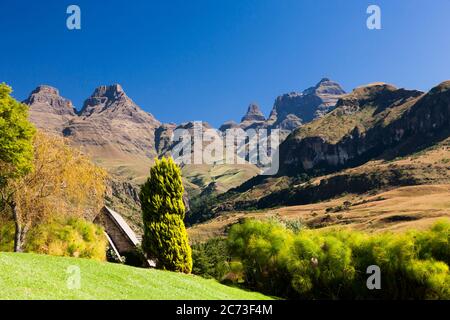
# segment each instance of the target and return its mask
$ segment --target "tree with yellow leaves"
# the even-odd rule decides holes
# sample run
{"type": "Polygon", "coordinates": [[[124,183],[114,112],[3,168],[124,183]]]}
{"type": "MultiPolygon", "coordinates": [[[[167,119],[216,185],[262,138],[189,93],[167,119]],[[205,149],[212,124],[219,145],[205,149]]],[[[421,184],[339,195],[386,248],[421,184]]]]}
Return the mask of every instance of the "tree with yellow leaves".
{"type": "Polygon", "coordinates": [[[15,213],[12,215],[15,223],[15,251],[21,251],[28,231],[34,226],[49,218],[62,217],[82,217],[92,221],[95,215],[100,209],[103,204],[105,189],[106,171],[96,166],[78,150],[70,147],[65,139],[61,137],[47,135],[38,131],[33,140],[34,151],[33,170],[21,177],[9,180],[6,186],[11,197],[8,201],[14,204],[15,213]]]}

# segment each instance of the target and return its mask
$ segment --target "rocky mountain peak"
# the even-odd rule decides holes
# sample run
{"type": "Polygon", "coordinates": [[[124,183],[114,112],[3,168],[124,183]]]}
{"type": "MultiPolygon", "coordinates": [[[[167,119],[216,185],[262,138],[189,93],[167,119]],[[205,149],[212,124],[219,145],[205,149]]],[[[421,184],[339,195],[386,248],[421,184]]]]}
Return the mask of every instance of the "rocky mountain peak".
{"type": "Polygon", "coordinates": [[[121,85],[119,84],[115,84],[111,85],[107,85],[109,86],[103,85],[96,88],[91,96],[92,97],[105,97],[111,100],[121,98],[119,97],[126,96],[126,95],[121,85]]]}
{"type": "Polygon", "coordinates": [[[302,92],[303,95],[316,95],[321,97],[332,96],[337,96],[345,94],[345,92],[341,86],[336,82],[328,78],[322,78],[316,85],[307,89],[302,92]]]}
{"type": "Polygon", "coordinates": [[[340,95],[345,94],[345,92],[341,86],[336,82],[331,80],[328,78],[322,78],[316,85],[312,93],[314,93],[318,95],[340,95]]]}
{"type": "Polygon", "coordinates": [[[261,111],[259,105],[255,104],[256,103],[251,103],[249,106],[245,115],[241,120],[241,122],[250,121],[265,121],[265,117],[261,111]]]}
{"type": "Polygon", "coordinates": [[[89,116],[101,114],[108,118],[120,118],[124,117],[138,121],[143,121],[148,117],[143,115],[146,114],[154,120],[153,116],[145,112],[130,99],[126,94],[121,85],[117,84],[111,85],[104,85],[97,87],[89,98],[84,103],[80,113],[81,116],[89,116]]]}
{"type": "Polygon", "coordinates": [[[37,88],[32,91],[31,95],[36,94],[46,94],[55,95],[59,96],[59,90],[51,86],[47,85],[39,85],[37,88]]]}
{"type": "Polygon", "coordinates": [[[47,85],[41,85],[34,89],[31,93],[29,97],[22,102],[30,106],[32,112],[40,112],[53,114],[58,115],[75,115],[75,110],[71,101],[59,95],[59,90],[51,86],[47,85]]]}

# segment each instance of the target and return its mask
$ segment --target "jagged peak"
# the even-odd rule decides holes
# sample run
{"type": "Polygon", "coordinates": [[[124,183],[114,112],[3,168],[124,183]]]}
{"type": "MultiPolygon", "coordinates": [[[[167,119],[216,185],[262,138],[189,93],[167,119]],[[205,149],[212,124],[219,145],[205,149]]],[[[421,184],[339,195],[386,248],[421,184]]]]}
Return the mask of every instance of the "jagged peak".
{"type": "Polygon", "coordinates": [[[251,103],[248,107],[247,111],[245,115],[241,120],[241,122],[250,121],[265,121],[265,117],[260,108],[258,104],[254,103],[251,103]]]}
{"type": "Polygon", "coordinates": [[[113,84],[111,85],[103,85],[96,88],[91,96],[92,97],[99,97],[116,98],[122,95],[126,95],[121,85],[119,84],[113,84]]]}
{"type": "Polygon", "coordinates": [[[102,112],[110,106],[114,105],[117,103],[122,106],[131,105],[134,109],[139,107],[128,97],[120,84],[113,84],[111,85],[102,85],[96,88],[89,98],[85,101],[79,115],[90,115],[94,113],[98,113],[102,112]]]}

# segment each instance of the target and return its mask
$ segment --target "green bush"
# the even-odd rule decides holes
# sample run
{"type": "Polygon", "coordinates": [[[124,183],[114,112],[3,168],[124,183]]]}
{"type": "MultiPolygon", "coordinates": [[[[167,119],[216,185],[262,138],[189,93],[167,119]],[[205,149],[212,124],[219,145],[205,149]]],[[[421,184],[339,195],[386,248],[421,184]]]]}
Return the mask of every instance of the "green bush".
{"type": "Polygon", "coordinates": [[[232,271],[230,265],[230,258],[228,252],[226,240],[222,238],[213,238],[204,243],[196,244],[192,245],[192,252],[193,266],[192,273],[207,278],[213,278],[222,281],[228,273],[232,271]]]}
{"type": "Polygon", "coordinates": [[[282,224],[274,220],[266,221],[247,220],[232,227],[228,238],[228,242],[231,255],[242,263],[245,276],[245,285],[253,289],[257,289],[269,294],[292,298],[311,299],[450,299],[450,276],[448,264],[449,254],[449,237],[450,223],[444,221],[438,223],[428,231],[415,231],[395,234],[391,233],[368,234],[347,230],[302,230],[296,233],[289,230],[282,224]],[[381,270],[381,290],[369,290],[366,285],[367,278],[366,269],[372,265],[378,265],[381,270]]]}
{"type": "Polygon", "coordinates": [[[434,259],[445,262],[448,265],[450,265],[450,224],[444,221],[440,221],[433,226],[429,231],[414,233],[411,235],[416,238],[416,245],[418,246],[419,256],[422,259],[434,259]]]}
{"type": "Polygon", "coordinates": [[[166,270],[190,273],[192,269],[192,253],[188,242],[188,238],[184,223],[185,211],[185,207],[183,201],[183,196],[184,190],[181,177],[181,170],[175,163],[172,158],[164,158],[161,160],[155,159],[155,165],[151,168],[149,177],[141,189],[140,197],[143,215],[144,233],[142,245],[143,249],[150,258],[156,259],[156,264],[157,268],[166,270]]]}
{"type": "Polygon", "coordinates": [[[244,273],[245,284],[252,289],[270,293],[274,295],[285,295],[291,279],[290,274],[286,271],[285,257],[292,243],[292,239],[293,233],[287,229],[280,223],[274,220],[263,222],[255,220],[246,220],[241,224],[237,224],[232,227],[229,234],[228,241],[230,253],[241,261],[244,273]]]}
{"type": "Polygon", "coordinates": [[[45,224],[40,225],[31,230],[25,245],[25,251],[58,256],[66,256],[84,258],[88,258],[103,261],[106,259],[106,253],[107,241],[102,228],[92,223],[80,218],[70,218],[66,220],[54,220],[45,224]]]}

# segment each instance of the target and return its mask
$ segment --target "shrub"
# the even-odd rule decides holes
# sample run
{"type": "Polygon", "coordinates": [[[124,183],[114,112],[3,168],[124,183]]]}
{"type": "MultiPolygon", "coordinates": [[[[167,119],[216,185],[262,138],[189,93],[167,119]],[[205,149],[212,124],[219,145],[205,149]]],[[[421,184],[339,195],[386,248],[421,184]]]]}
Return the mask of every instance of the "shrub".
{"type": "Polygon", "coordinates": [[[346,242],[332,234],[323,234],[313,231],[305,231],[297,234],[294,238],[293,244],[287,256],[287,270],[292,276],[292,288],[300,295],[306,298],[339,298],[342,288],[347,286],[353,281],[355,274],[355,269],[352,263],[352,251],[350,247],[346,242]]]}
{"type": "Polygon", "coordinates": [[[229,249],[233,256],[239,258],[242,264],[246,285],[253,289],[278,295],[285,294],[291,280],[291,275],[287,272],[284,257],[292,241],[292,232],[288,230],[279,222],[273,219],[267,222],[262,222],[254,220],[245,220],[243,223],[235,225],[231,228],[228,239],[229,249]]]}
{"type": "Polygon", "coordinates": [[[156,259],[156,264],[157,268],[179,272],[190,273],[192,269],[192,264],[191,249],[188,242],[188,238],[184,223],[185,211],[183,200],[184,189],[182,183],[180,168],[176,165],[172,158],[164,158],[161,160],[155,159],[155,165],[151,168],[149,177],[141,189],[140,197],[143,215],[144,233],[142,245],[145,252],[152,258],[156,259]]]}
{"type": "Polygon", "coordinates": [[[403,233],[366,234],[354,231],[337,229],[315,230],[304,230],[294,233],[275,221],[264,221],[248,220],[231,228],[228,240],[231,255],[242,263],[245,279],[245,285],[250,288],[262,290],[266,293],[285,297],[307,299],[450,299],[449,244],[450,222],[440,221],[428,231],[414,231],[403,233]],[[369,290],[366,285],[367,278],[366,269],[372,265],[378,265],[381,270],[381,290],[369,290]]]}
{"type": "Polygon", "coordinates": [[[102,228],[92,223],[80,218],[70,218],[66,220],[57,219],[42,225],[38,226],[31,230],[25,246],[25,251],[59,256],[66,256],[84,258],[88,258],[102,261],[106,260],[106,253],[107,241],[102,228]]]}
{"type": "Polygon", "coordinates": [[[450,222],[442,220],[438,222],[428,231],[416,233],[413,233],[412,236],[416,238],[415,244],[418,246],[419,256],[422,259],[433,259],[445,262],[448,265],[450,265],[450,222]]]}

